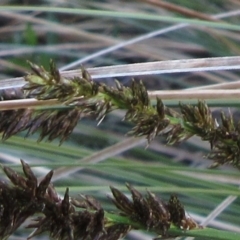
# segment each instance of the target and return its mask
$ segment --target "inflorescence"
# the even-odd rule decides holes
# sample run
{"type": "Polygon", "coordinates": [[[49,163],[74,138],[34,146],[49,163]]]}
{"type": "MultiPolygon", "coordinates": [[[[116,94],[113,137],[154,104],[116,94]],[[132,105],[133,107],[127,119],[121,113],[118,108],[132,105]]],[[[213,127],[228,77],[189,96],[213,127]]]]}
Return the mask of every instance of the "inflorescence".
{"type": "Polygon", "coordinates": [[[196,106],[184,104],[179,104],[180,112],[177,112],[165,106],[159,97],[156,100],[156,105],[152,105],[146,89],[142,82],[137,82],[133,80],[130,87],[125,87],[116,80],[116,87],[110,87],[102,83],[97,83],[93,81],[89,73],[82,67],[82,76],[77,76],[73,78],[63,77],[52,62],[50,65],[50,72],[46,71],[43,67],[30,63],[31,68],[33,72],[25,77],[27,84],[20,90],[2,90],[0,93],[0,100],[5,100],[29,98],[35,98],[39,100],[57,99],[59,103],[58,107],[47,106],[36,109],[29,108],[25,109],[0,111],[0,133],[2,133],[2,139],[5,140],[21,131],[27,130],[26,136],[34,133],[40,131],[39,142],[45,138],[50,141],[56,138],[60,138],[60,144],[68,138],[76,125],[79,119],[90,115],[95,117],[100,123],[108,113],[116,109],[122,109],[126,110],[124,120],[135,125],[129,133],[134,136],[145,136],[150,143],[157,135],[165,136],[168,144],[172,144],[184,141],[194,135],[198,136],[204,141],[209,141],[211,148],[211,152],[206,156],[210,159],[214,160],[213,167],[225,164],[230,164],[238,168],[240,167],[240,123],[235,123],[231,114],[227,116],[222,112],[220,119],[215,119],[206,103],[200,100],[196,106]]]}
{"type": "Polygon", "coordinates": [[[183,206],[176,196],[171,196],[168,202],[165,202],[149,191],[145,197],[128,183],[127,186],[132,195],[132,201],[128,198],[120,191],[116,188],[110,187],[113,197],[109,197],[114,204],[121,212],[117,211],[109,213],[103,209],[100,203],[94,197],[80,194],[79,198],[71,198],[69,195],[69,189],[67,188],[63,198],[59,197],[51,181],[53,174],[52,170],[39,182],[28,164],[21,160],[24,177],[5,165],[2,169],[7,176],[11,183],[0,181],[0,239],[6,239],[18,229],[22,223],[30,217],[36,216],[26,228],[34,228],[33,232],[29,235],[28,240],[43,233],[48,234],[50,238],[58,240],[84,240],[88,239],[105,240],[116,240],[124,237],[131,229],[142,229],[154,232],[162,237],[170,236],[168,232],[171,224],[181,229],[186,230],[199,228],[198,224],[186,214],[183,206]]]}

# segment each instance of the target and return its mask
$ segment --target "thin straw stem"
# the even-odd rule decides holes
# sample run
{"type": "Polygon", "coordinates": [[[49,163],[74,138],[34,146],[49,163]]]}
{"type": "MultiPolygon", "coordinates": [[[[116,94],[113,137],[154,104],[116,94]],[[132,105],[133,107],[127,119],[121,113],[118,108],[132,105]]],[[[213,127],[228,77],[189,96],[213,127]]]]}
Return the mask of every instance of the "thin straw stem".
{"type": "Polygon", "coordinates": [[[59,106],[60,104],[56,99],[44,100],[37,100],[32,98],[30,99],[25,99],[13,100],[1,101],[0,104],[0,111],[5,110],[21,109],[28,108],[35,108],[43,106],[59,106]]]}
{"type": "MultiPolygon", "coordinates": [[[[96,79],[108,77],[133,76],[150,75],[155,74],[178,73],[186,72],[203,71],[229,70],[240,69],[240,56],[235,56],[233,57],[220,57],[212,58],[190,59],[172,60],[143,63],[127,64],[121,65],[90,68],[87,69],[91,75],[93,79],[96,79]]],[[[24,78],[10,78],[12,79],[1,80],[0,89],[20,87],[24,85],[24,78]]],[[[73,70],[69,71],[61,72],[64,76],[72,77],[81,75],[81,70],[73,70]]]]}
{"type": "MultiPolygon", "coordinates": [[[[203,89],[205,90],[198,90],[186,91],[180,90],[158,91],[150,91],[148,92],[150,99],[154,100],[158,97],[162,100],[190,100],[194,99],[197,100],[202,99],[206,100],[217,99],[236,99],[240,98],[240,88],[239,90],[233,89],[235,90],[229,89],[231,90],[218,90],[220,89],[212,90],[207,90],[203,89]]],[[[55,99],[47,100],[43,100],[39,101],[35,99],[21,99],[17,100],[14,100],[0,101],[0,110],[8,110],[28,108],[35,108],[43,106],[58,106],[62,103],[59,102],[55,99]]],[[[84,101],[84,99],[81,100],[84,101]]]]}

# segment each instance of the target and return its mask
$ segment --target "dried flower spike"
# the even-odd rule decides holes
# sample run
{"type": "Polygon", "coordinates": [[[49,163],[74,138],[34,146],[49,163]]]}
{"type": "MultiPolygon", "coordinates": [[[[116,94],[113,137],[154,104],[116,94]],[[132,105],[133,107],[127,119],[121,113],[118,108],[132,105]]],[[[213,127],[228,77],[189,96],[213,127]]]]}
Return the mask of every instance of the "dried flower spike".
{"type": "Polygon", "coordinates": [[[128,199],[123,193],[116,188],[110,186],[113,196],[112,201],[120,211],[120,213],[111,213],[109,218],[109,213],[105,212],[101,205],[96,199],[91,196],[80,195],[80,198],[70,198],[68,187],[62,200],[50,182],[54,171],[50,171],[39,184],[36,177],[28,164],[21,160],[24,176],[21,176],[9,167],[3,167],[3,169],[13,185],[10,185],[4,182],[0,182],[0,203],[1,207],[0,222],[0,239],[6,239],[30,216],[38,215],[31,224],[26,227],[35,229],[29,236],[28,239],[44,233],[48,233],[50,238],[58,240],[96,239],[101,240],[116,240],[122,238],[132,229],[144,229],[152,231],[164,237],[169,235],[168,231],[172,223],[181,229],[187,230],[199,227],[194,220],[185,214],[184,208],[176,196],[172,196],[168,203],[165,202],[154,194],[148,191],[145,197],[132,186],[127,183],[127,187],[132,194],[132,200],[128,199]]]}
{"type": "MultiPolygon", "coordinates": [[[[214,118],[207,104],[203,101],[199,101],[196,106],[185,104],[180,104],[181,113],[178,113],[173,110],[166,107],[158,97],[156,106],[152,105],[146,88],[140,80],[140,82],[132,81],[131,87],[125,87],[116,80],[116,87],[109,87],[102,83],[95,83],[88,72],[83,67],[81,76],[73,78],[63,77],[56,67],[51,61],[49,73],[42,67],[30,63],[33,73],[29,74],[25,77],[27,84],[22,88],[27,97],[34,97],[41,100],[52,99],[57,99],[63,106],[59,109],[44,109],[44,106],[41,110],[25,109],[6,111],[0,112],[0,131],[3,141],[17,133],[24,130],[28,130],[27,136],[39,130],[40,130],[39,142],[45,137],[50,141],[56,138],[60,138],[60,144],[68,138],[80,118],[84,116],[94,115],[99,124],[109,112],[115,109],[125,109],[126,113],[124,119],[134,124],[133,129],[128,133],[135,136],[145,136],[150,143],[157,135],[166,135],[167,143],[170,144],[181,142],[195,135],[201,137],[201,139],[210,143],[211,147],[211,153],[206,156],[216,162],[211,166],[215,167],[224,164],[230,164],[240,169],[240,140],[238,136],[240,135],[240,124],[234,122],[231,114],[228,116],[222,113],[220,120],[214,118]]],[[[18,97],[23,98],[22,93],[10,93],[5,91],[1,91],[0,99],[4,100],[18,97]]]]}
{"type": "Polygon", "coordinates": [[[50,61],[50,72],[46,71],[44,68],[30,62],[29,63],[33,72],[32,74],[28,74],[24,79],[28,82],[23,88],[23,89],[28,97],[34,97],[40,100],[53,99],[57,99],[62,102],[66,102],[70,103],[75,98],[85,97],[86,98],[91,97],[97,94],[98,90],[98,85],[92,81],[91,77],[86,70],[82,68],[82,76],[71,79],[64,77],[60,74],[53,61],[50,61]]]}
{"type": "Polygon", "coordinates": [[[12,183],[13,185],[2,183],[0,187],[0,203],[1,207],[0,222],[0,235],[1,239],[7,238],[11,234],[29,217],[37,213],[41,212],[44,206],[44,199],[48,185],[51,179],[53,173],[51,170],[46,176],[42,182],[38,186],[37,180],[30,168],[28,164],[21,160],[23,170],[25,177],[19,175],[9,167],[3,167],[4,171],[12,183]]]}
{"type": "Polygon", "coordinates": [[[110,187],[113,195],[112,201],[121,212],[121,214],[127,216],[134,222],[140,224],[137,226],[141,226],[148,230],[154,231],[155,232],[163,237],[168,236],[168,231],[170,227],[171,223],[181,229],[187,230],[195,228],[199,228],[197,224],[193,219],[188,216],[186,216],[184,208],[176,196],[171,197],[168,203],[166,203],[154,194],[150,192],[145,196],[144,196],[134,188],[131,185],[127,184],[127,188],[128,188],[132,195],[132,202],[120,191],[114,187],[110,187]]]}

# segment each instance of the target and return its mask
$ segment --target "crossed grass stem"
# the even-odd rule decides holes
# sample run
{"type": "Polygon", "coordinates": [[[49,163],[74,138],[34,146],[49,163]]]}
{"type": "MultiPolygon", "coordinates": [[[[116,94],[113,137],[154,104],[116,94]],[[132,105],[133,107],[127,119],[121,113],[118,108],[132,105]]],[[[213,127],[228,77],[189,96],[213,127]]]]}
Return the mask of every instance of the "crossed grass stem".
{"type": "Polygon", "coordinates": [[[116,87],[110,87],[102,83],[95,83],[86,69],[82,68],[82,76],[77,76],[73,78],[69,78],[62,76],[52,61],[50,64],[50,71],[46,71],[43,67],[30,63],[32,73],[25,76],[26,84],[20,91],[1,91],[1,100],[28,98],[34,98],[41,100],[57,99],[63,106],[53,109],[49,106],[43,107],[39,109],[30,109],[8,110],[0,112],[0,133],[2,133],[2,139],[5,140],[23,130],[27,130],[27,136],[40,130],[39,142],[46,138],[50,141],[56,138],[60,138],[60,144],[68,138],[79,120],[83,117],[94,116],[97,120],[100,123],[108,113],[116,109],[122,109],[127,110],[124,119],[134,125],[129,134],[135,136],[146,136],[149,143],[158,135],[165,136],[167,144],[173,144],[181,142],[195,135],[210,143],[211,150],[207,157],[215,161],[211,166],[214,167],[225,164],[230,164],[238,168],[240,167],[240,122],[235,122],[231,114],[227,115],[222,112],[220,119],[215,119],[206,103],[200,100],[197,105],[179,104],[180,112],[178,112],[165,106],[158,97],[156,105],[152,105],[146,89],[142,82],[137,82],[133,80],[130,87],[125,87],[116,80],[116,87]]]}

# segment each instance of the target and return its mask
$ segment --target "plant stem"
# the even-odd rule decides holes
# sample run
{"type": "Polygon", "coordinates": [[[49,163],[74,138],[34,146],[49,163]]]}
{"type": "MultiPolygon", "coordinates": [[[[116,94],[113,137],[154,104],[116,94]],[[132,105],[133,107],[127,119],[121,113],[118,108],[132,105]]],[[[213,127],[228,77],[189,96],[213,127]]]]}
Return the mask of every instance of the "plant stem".
{"type": "MultiPolygon", "coordinates": [[[[229,90],[221,90],[217,89],[215,90],[193,90],[185,91],[181,90],[159,91],[148,91],[149,98],[152,99],[156,99],[156,97],[162,98],[160,99],[162,100],[182,100],[197,99],[195,100],[202,99],[206,100],[209,99],[235,99],[240,98],[240,90],[231,89],[229,90]]],[[[37,100],[33,98],[28,99],[10,100],[0,102],[0,110],[10,110],[26,108],[33,108],[53,106],[58,106],[61,104],[57,99],[45,100],[37,100]]]]}
{"type": "MultiPolygon", "coordinates": [[[[89,68],[88,71],[91,75],[93,79],[97,79],[107,77],[132,76],[138,76],[158,74],[174,73],[187,72],[202,71],[223,70],[240,69],[240,57],[235,56],[233,57],[224,57],[208,58],[196,59],[176,60],[158,61],[154,62],[142,63],[128,64],[112,66],[99,67],[93,68],[89,68]]],[[[0,90],[7,88],[22,87],[25,82],[23,78],[10,78],[12,79],[1,80],[0,90]]],[[[60,73],[66,77],[70,77],[77,76],[81,75],[81,70],[73,70],[69,71],[65,71],[60,73]]]]}

